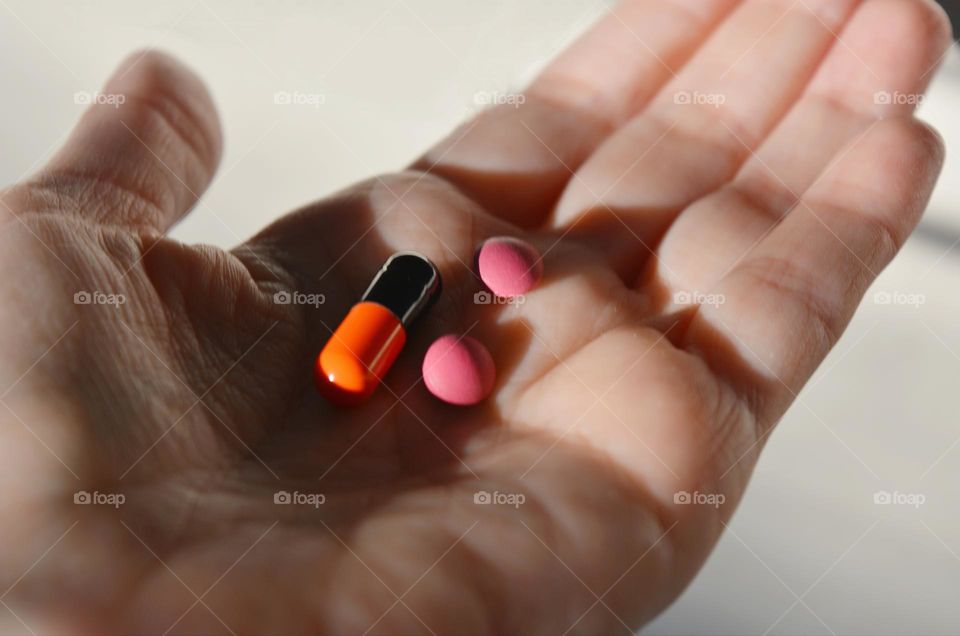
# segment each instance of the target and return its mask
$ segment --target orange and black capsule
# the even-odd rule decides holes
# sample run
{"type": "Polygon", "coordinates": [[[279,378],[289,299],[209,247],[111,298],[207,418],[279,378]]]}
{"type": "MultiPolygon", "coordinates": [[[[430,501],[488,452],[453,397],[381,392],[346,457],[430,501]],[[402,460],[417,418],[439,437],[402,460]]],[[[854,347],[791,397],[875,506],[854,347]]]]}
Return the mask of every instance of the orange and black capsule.
{"type": "Polygon", "coordinates": [[[406,342],[406,331],[415,319],[434,302],[441,292],[441,277],[435,265],[424,256],[411,252],[401,252],[391,256],[381,268],[359,302],[353,306],[317,357],[314,372],[317,389],[328,401],[341,406],[357,405],[368,399],[393,364],[406,342]]]}

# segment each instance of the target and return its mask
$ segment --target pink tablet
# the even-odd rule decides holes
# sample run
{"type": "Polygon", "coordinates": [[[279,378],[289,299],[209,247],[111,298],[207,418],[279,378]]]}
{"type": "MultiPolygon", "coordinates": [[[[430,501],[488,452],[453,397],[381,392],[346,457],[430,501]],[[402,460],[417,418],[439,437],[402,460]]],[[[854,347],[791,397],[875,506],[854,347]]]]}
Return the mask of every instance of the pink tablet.
{"type": "Polygon", "coordinates": [[[428,348],[423,363],[423,376],[425,385],[434,396],[450,404],[466,406],[475,404],[481,401],[491,393],[496,379],[496,372],[492,356],[484,345],[475,339],[468,336],[460,337],[452,333],[439,338],[428,348]]]}
{"type": "Polygon", "coordinates": [[[479,274],[484,284],[496,295],[502,297],[515,297],[526,293],[534,288],[542,277],[543,267],[539,253],[534,247],[525,241],[511,237],[495,237],[485,241],[481,246],[478,257],[479,274]]]}

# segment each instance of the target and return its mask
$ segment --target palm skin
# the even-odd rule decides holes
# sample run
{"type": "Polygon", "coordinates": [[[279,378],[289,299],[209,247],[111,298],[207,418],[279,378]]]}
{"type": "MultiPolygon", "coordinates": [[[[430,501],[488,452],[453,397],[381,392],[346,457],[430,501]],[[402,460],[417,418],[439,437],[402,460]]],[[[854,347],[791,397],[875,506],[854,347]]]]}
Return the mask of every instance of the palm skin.
{"type": "Polygon", "coordinates": [[[938,139],[901,108],[878,110],[871,96],[877,90],[919,92],[948,40],[942,17],[929,3],[900,0],[804,4],[718,1],[697,3],[627,1],[552,64],[528,90],[525,104],[487,110],[402,173],[372,179],[285,217],[231,252],[174,242],[163,234],[192,204],[215,170],[221,141],[204,87],[179,64],[157,53],[132,57],[107,87],[133,97],[119,109],[92,108],[67,146],[40,174],[5,191],[1,257],[10,276],[2,284],[5,482],[4,546],[2,569],[10,630],[88,633],[454,634],[613,633],[636,629],[674,599],[699,568],[737,504],[766,435],[840,334],[869,282],[895,252],[921,214],[942,158],[938,139]],[[444,296],[414,328],[406,349],[374,399],[358,409],[334,409],[314,393],[312,360],[387,255],[414,248],[438,264],[444,279],[444,296]],[[500,372],[494,396],[466,410],[438,403],[422,386],[419,363],[429,342],[446,332],[469,333],[490,346],[500,372]],[[545,254],[545,281],[519,305],[477,305],[472,300],[480,285],[470,266],[476,246],[486,237],[506,234],[530,239],[545,254]],[[676,104],[669,91],[701,87],[727,95],[726,110],[676,104]],[[124,494],[121,507],[73,504],[78,490],[124,494]],[[717,59],[770,73],[762,101],[753,92],[757,73],[721,73],[717,59]],[[80,290],[124,294],[122,306],[74,304],[80,290]],[[680,491],[722,494],[722,506],[678,505],[673,496],[680,491]],[[323,505],[276,505],[280,491],[324,494],[323,505]],[[319,306],[274,303],[278,291],[324,294],[319,306]],[[480,491],[524,495],[520,506],[475,504],[480,491]],[[641,38],[647,45],[617,68],[596,65],[641,38]],[[714,294],[724,302],[701,306],[675,303],[677,292],[714,294]],[[868,46],[878,34],[889,35],[895,52],[868,46]]]}

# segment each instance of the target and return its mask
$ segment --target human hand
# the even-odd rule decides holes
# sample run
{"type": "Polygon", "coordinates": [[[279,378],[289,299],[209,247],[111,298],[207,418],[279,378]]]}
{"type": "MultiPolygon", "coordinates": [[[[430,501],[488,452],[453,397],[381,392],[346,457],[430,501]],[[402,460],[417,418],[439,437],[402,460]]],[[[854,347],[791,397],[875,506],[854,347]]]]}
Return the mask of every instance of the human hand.
{"type": "Polygon", "coordinates": [[[925,206],[943,156],[937,136],[912,118],[910,101],[876,96],[920,94],[949,41],[947,22],[931,2],[916,0],[766,2],[635,0],[625,2],[550,65],[526,92],[524,104],[496,106],[455,132],[405,172],[372,179],[287,216],[231,252],[179,243],[164,236],[209,183],[221,152],[214,107],[200,81],[168,57],[152,53],[128,59],[103,91],[127,96],[125,104],[92,106],[63,150],[37,175],[3,192],[0,258],[9,275],[0,283],[4,476],[1,579],[8,631],[100,633],[500,633],[611,633],[636,629],[672,601],[701,566],[739,499],[767,434],[842,332],[868,285],[905,240],[925,206]],[[404,248],[428,255],[443,272],[444,297],[416,326],[406,349],[374,399],[359,409],[335,409],[318,397],[310,384],[313,358],[386,257],[404,248]],[[469,333],[489,346],[499,367],[498,388],[485,404],[465,410],[438,403],[421,386],[419,365],[428,342],[444,332],[469,333]],[[472,253],[484,237],[520,235],[537,245],[545,259],[545,280],[518,305],[477,305],[472,253]],[[77,491],[124,496],[120,506],[74,504],[77,491]],[[274,504],[281,492],[324,495],[323,504],[274,504]],[[317,306],[274,302],[282,291],[326,298],[317,306]],[[683,505],[674,499],[681,492],[710,494],[723,505],[683,505]],[[474,503],[481,492],[513,495],[514,505],[474,503]],[[80,292],[101,294],[90,305],[74,302],[80,292]]]}

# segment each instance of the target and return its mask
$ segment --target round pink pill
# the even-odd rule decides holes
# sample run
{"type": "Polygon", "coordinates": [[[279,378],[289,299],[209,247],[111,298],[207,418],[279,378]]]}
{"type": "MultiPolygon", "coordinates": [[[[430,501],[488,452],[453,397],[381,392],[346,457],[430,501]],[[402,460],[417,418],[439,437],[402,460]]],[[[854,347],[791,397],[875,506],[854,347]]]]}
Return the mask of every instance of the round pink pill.
{"type": "Polygon", "coordinates": [[[496,372],[493,360],[487,348],[477,340],[468,336],[461,337],[452,334],[439,337],[427,350],[422,366],[424,382],[429,391],[439,399],[451,404],[465,406],[476,404],[488,396],[492,390],[495,382],[496,372]]]}
{"type": "Polygon", "coordinates": [[[478,257],[479,275],[486,286],[496,295],[502,297],[512,297],[522,295],[533,289],[542,278],[543,268],[539,253],[533,246],[522,240],[510,237],[497,237],[486,240],[481,246],[478,257]]]}

